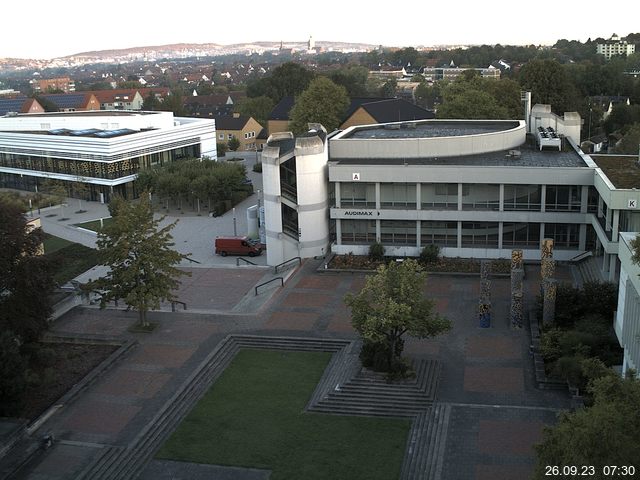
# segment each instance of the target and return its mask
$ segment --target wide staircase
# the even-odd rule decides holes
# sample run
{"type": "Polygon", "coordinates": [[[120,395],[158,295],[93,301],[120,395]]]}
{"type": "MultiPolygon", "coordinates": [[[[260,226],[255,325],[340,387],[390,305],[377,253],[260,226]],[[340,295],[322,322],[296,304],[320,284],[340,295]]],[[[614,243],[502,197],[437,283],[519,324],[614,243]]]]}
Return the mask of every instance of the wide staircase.
{"type": "Polygon", "coordinates": [[[577,270],[579,275],[581,279],[582,284],[589,282],[600,282],[605,281],[601,272],[600,266],[602,261],[602,257],[593,257],[593,256],[584,259],[577,263],[576,264],[577,270]]]}

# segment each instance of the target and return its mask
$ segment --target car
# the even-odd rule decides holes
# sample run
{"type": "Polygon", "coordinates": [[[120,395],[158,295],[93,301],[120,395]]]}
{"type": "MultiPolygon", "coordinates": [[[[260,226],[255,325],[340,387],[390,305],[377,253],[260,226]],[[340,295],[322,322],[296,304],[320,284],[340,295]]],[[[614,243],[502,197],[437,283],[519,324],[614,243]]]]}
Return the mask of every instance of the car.
{"type": "Polygon", "coordinates": [[[233,255],[247,255],[251,257],[262,255],[262,245],[256,240],[251,239],[247,237],[217,237],[215,240],[215,254],[218,254],[222,256],[233,255]]]}

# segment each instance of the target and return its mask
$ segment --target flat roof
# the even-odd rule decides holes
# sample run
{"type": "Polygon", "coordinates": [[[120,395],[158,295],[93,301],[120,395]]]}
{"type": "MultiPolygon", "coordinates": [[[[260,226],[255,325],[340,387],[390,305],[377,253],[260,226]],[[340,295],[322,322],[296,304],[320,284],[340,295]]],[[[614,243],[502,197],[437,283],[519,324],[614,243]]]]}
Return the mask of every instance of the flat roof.
{"type": "Polygon", "coordinates": [[[385,139],[420,138],[453,137],[500,132],[510,130],[519,126],[519,121],[461,121],[432,120],[424,122],[417,122],[395,123],[371,126],[356,127],[353,131],[341,137],[343,139],[374,139],[378,138],[385,139]]]}
{"type": "Polygon", "coordinates": [[[603,171],[606,176],[613,184],[615,188],[625,189],[640,188],[640,168],[638,156],[630,155],[595,155],[591,154],[590,156],[603,171]]]}
{"type": "Polygon", "coordinates": [[[145,111],[134,111],[112,110],[92,110],[88,111],[60,112],[32,113],[19,114],[18,117],[55,117],[70,116],[83,117],[106,116],[125,116],[148,115],[158,114],[163,112],[145,111]]]}
{"type": "Polygon", "coordinates": [[[541,167],[545,168],[556,167],[570,168],[589,167],[574,149],[569,147],[562,151],[547,149],[541,151],[535,146],[528,142],[518,147],[519,156],[510,154],[515,150],[506,150],[470,155],[453,156],[439,158],[435,157],[413,158],[380,158],[349,158],[343,159],[330,157],[330,162],[342,165],[369,165],[373,166],[392,165],[434,165],[445,166],[449,165],[462,166],[518,167],[541,167]]]}

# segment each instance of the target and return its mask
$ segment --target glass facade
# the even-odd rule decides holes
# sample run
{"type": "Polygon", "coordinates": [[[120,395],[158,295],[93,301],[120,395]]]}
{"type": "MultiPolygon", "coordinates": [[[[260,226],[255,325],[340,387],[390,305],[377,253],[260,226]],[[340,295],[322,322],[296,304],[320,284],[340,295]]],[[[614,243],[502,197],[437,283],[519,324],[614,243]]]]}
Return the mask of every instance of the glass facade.
{"type": "Polygon", "coordinates": [[[380,183],[380,206],[384,209],[416,209],[416,184],[408,183],[380,183]]]}
{"type": "Polygon", "coordinates": [[[442,184],[421,184],[421,209],[441,209],[458,210],[458,183],[444,183],[442,184]]]}
{"type": "Polygon", "coordinates": [[[341,235],[343,244],[370,244],[376,242],[376,222],[373,220],[341,220],[341,235]]]}
{"type": "Polygon", "coordinates": [[[281,192],[284,197],[288,198],[297,204],[297,187],[296,164],[296,159],[293,157],[280,165],[280,180],[281,192]]]}
{"type": "Polygon", "coordinates": [[[298,213],[296,210],[283,203],[281,206],[282,220],[283,232],[297,240],[298,240],[299,236],[298,213]]]}
{"type": "Polygon", "coordinates": [[[546,194],[545,211],[575,211],[579,212],[581,208],[581,193],[582,187],[573,185],[569,186],[565,185],[546,185],[546,194]]]}
{"type": "Polygon", "coordinates": [[[499,210],[500,204],[500,189],[498,184],[466,184],[468,188],[467,190],[463,187],[462,210],[499,210]]]}
{"type": "Polygon", "coordinates": [[[410,245],[415,246],[417,245],[416,232],[416,221],[394,220],[383,220],[380,222],[381,238],[381,243],[388,245],[410,245]]]}
{"type": "Polygon", "coordinates": [[[435,244],[442,247],[457,247],[457,234],[458,230],[456,221],[451,222],[421,221],[421,245],[424,246],[431,244],[435,244]]]}
{"type": "Polygon", "coordinates": [[[550,238],[554,240],[554,248],[561,249],[577,249],[579,245],[579,225],[575,224],[563,224],[545,223],[544,232],[545,238],[550,238]]]}
{"type": "Polygon", "coordinates": [[[541,211],[541,185],[520,185],[504,184],[504,211],[541,211]]]}
{"type": "Polygon", "coordinates": [[[499,226],[498,222],[462,222],[462,247],[473,248],[498,248],[499,226]]]}
{"type": "Polygon", "coordinates": [[[503,222],[502,243],[503,248],[510,248],[514,247],[523,248],[530,248],[537,249],[540,245],[540,223],[513,223],[503,222]]]}
{"type": "Polygon", "coordinates": [[[375,183],[363,183],[357,182],[349,183],[345,182],[340,184],[340,200],[342,208],[375,208],[376,204],[375,183]]]}

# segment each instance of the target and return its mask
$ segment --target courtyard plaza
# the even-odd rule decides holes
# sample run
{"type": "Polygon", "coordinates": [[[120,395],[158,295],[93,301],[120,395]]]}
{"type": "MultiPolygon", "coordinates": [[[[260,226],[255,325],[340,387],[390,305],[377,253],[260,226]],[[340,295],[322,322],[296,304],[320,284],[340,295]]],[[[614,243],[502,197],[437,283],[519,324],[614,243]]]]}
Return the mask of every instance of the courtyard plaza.
{"type": "MultiPolygon", "coordinates": [[[[28,466],[25,478],[44,480],[76,478],[105,447],[126,448],[152,423],[157,412],[213,349],[230,334],[338,339],[356,339],[343,298],[346,293],[359,291],[365,283],[365,274],[340,273],[336,274],[318,273],[321,260],[308,260],[295,270],[283,288],[274,288],[258,295],[263,300],[248,304],[243,314],[233,308],[255,294],[253,289],[265,270],[245,267],[197,269],[200,281],[189,285],[190,302],[200,306],[199,313],[159,311],[149,313],[149,319],[159,325],[151,334],[132,334],[127,330],[136,320],[136,313],[110,308],[78,307],[51,325],[55,335],[137,340],[137,346],[102,376],[85,389],[75,401],[62,407],[43,424],[38,431],[53,433],[55,440],[53,447],[28,466]]],[[[516,330],[510,328],[508,319],[510,279],[493,277],[491,287],[492,323],[490,328],[479,328],[476,310],[480,284],[478,276],[431,275],[427,280],[424,292],[435,301],[437,310],[454,322],[451,332],[434,340],[407,339],[405,353],[414,360],[425,358],[439,360],[443,369],[435,401],[450,408],[438,461],[441,466],[438,479],[503,479],[528,478],[535,462],[533,445],[541,439],[543,426],[554,423],[558,412],[571,406],[567,393],[536,389],[527,328],[516,330]]],[[[525,277],[526,309],[531,308],[539,285],[539,267],[527,264],[525,277]]],[[[260,478],[254,470],[219,468],[233,476],[219,478],[260,478]]],[[[140,478],[156,478],[154,472],[162,471],[160,460],[150,460],[140,478]]],[[[197,466],[173,462],[174,474],[198,471],[197,466]]],[[[557,278],[572,281],[568,267],[558,266],[557,278]]]]}

